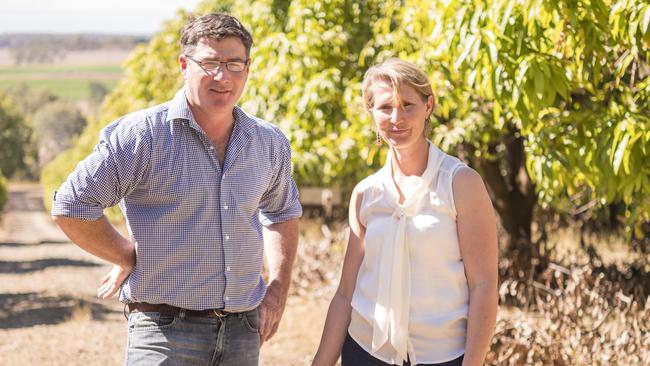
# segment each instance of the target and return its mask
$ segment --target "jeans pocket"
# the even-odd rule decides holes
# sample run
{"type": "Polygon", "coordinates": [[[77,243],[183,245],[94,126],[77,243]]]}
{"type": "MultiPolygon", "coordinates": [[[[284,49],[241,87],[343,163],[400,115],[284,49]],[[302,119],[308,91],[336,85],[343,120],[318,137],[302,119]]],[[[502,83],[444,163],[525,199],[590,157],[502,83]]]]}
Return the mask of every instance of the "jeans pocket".
{"type": "Polygon", "coordinates": [[[259,332],[259,325],[258,312],[257,310],[253,310],[242,314],[241,319],[242,323],[246,329],[250,331],[250,332],[257,333],[259,332]]]}
{"type": "Polygon", "coordinates": [[[129,322],[129,331],[148,331],[165,329],[173,326],[176,322],[177,318],[171,315],[162,314],[157,312],[138,312],[130,314],[128,324],[129,322]]]}

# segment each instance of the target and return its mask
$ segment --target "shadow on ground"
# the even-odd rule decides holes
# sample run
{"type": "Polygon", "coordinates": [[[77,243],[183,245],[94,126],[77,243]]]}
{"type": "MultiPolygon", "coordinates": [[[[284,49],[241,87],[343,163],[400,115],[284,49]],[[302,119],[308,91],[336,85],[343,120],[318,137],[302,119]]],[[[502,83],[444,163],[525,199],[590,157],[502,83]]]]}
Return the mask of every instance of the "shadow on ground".
{"type": "Polygon", "coordinates": [[[44,240],[46,241],[42,241],[34,243],[25,243],[6,241],[0,241],[0,247],[29,247],[41,245],[51,245],[64,244],[68,244],[71,242],[67,240],[44,240]]]}
{"type": "Polygon", "coordinates": [[[0,329],[6,329],[25,328],[40,325],[49,325],[61,323],[76,318],[98,320],[103,320],[110,314],[120,313],[102,304],[68,296],[44,296],[33,292],[26,293],[0,294],[0,329]]]}
{"type": "Polygon", "coordinates": [[[75,260],[63,258],[52,258],[50,259],[44,259],[29,261],[0,261],[0,274],[5,274],[10,273],[19,274],[33,272],[43,270],[50,267],[59,267],[63,266],[78,267],[97,267],[102,265],[94,262],[79,260],[75,260]]]}

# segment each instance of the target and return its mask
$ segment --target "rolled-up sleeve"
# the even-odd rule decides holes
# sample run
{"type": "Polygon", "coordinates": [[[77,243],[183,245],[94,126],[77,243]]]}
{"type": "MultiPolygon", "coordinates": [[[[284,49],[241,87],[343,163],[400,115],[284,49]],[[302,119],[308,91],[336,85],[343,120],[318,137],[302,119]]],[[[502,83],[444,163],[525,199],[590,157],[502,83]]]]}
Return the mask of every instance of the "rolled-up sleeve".
{"type": "Polygon", "coordinates": [[[101,131],[98,143],[90,155],[80,162],[54,195],[51,215],[56,216],[64,216],[73,217],[85,220],[97,220],[102,216],[104,209],[115,205],[135,188],[140,180],[146,175],[151,152],[152,137],[147,127],[147,121],[124,118],[114,122],[101,131]]]}
{"type": "Polygon", "coordinates": [[[280,147],[278,154],[275,159],[273,175],[273,179],[267,191],[262,198],[260,205],[260,209],[259,218],[261,223],[266,226],[273,224],[287,221],[295,218],[299,218],[302,214],[302,207],[299,201],[299,193],[295,182],[292,177],[291,158],[291,148],[288,140],[282,136],[280,147]]]}

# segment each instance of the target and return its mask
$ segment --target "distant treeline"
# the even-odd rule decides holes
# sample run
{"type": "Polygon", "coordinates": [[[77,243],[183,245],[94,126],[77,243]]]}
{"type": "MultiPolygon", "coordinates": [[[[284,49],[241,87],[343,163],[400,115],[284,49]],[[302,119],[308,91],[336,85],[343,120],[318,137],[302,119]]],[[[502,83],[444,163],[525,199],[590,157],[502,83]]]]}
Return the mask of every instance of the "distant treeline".
{"type": "Polygon", "coordinates": [[[67,34],[63,35],[47,34],[0,34],[0,49],[4,48],[8,49],[13,59],[15,64],[34,63],[49,63],[64,57],[67,52],[72,51],[96,50],[101,49],[131,49],[141,43],[149,43],[150,36],[109,35],[101,34],[67,34]]]}

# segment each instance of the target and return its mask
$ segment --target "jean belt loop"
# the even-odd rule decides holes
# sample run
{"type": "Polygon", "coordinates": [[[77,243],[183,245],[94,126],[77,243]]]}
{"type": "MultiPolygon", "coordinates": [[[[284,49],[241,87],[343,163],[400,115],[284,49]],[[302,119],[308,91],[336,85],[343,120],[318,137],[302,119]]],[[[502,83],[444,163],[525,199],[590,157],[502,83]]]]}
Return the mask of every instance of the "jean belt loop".
{"type": "Polygon", "coordinates": [[[217,318],[224,318],[229,315],[228,314],[227,312],[217,309],[213,309],[212,312],[217,318]]]}
{"type": "Polygon", "coordinates": [[[123,309],[123,314],[126,320],[130,319],[129,318],[129,316],[130,310],[127,310],[128,305],[129,304],[125,303],[123,309]]]}
{"type": "Polygon", "coordinates": [[[178,315],[179,319],[182,320],[185,318],[186,314],[186,309],[181,308],[178,315]]]}

